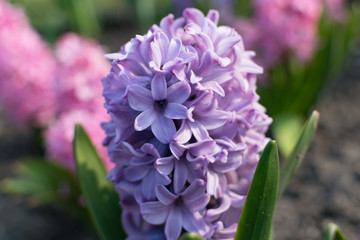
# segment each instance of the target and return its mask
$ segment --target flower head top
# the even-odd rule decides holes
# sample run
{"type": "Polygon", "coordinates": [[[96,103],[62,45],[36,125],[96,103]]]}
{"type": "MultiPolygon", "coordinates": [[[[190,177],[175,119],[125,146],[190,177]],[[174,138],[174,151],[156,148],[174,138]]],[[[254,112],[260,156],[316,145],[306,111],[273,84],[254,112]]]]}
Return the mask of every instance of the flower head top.
{"type": "Polygon", "coordinates": [[[198,9],[185,9],[182,18],[176,19],[170,14],[161,21],[160,26],[154,25],[145,36],[138,35],[121,48],[120,52],[106,55],[113,60],[110,74],[103,79],[105,106],[111,117],[110,121],[103,125],[107,135],[104,143],[107,147],[110,158],[116,165],[108,177],[115,185],[120,194],[123,208],[123,223],[130,239],[177,239],[183,229],[187,231],[194,231],[208,239],[226,239],[234,237],[236,226],[259,155],[267,140],[264,135],[271,120],[265,113],[265,109],[258,102],[259,98],[256,92],[256,75],[262,73],[262,69],[251,60],[255,53],[244,50],[241,36],[232,28],[218,25],[219,15],[217,11],[212,10],[205,16],[198,9]]]}
{"type": "Polygon", "coordinates": [[[13,118],[17,122],[21,125],[28,124],[32,124],[36,126],[43,126],[52,120],[56,112],[54,79],[56,70],[56,63],[50,50],[47,45],[30,25],[23,11],[12,6],[4,0],[0,0],[0,98],[4,108],[13,118]]]}

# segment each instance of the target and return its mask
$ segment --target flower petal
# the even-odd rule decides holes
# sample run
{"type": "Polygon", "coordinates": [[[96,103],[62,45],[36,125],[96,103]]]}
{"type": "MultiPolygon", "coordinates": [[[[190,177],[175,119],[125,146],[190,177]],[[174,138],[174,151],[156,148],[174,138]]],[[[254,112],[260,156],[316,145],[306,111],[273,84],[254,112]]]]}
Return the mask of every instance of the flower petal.
{"type": "Polygon", "coordinates": [[[134,126],[135,130],[140,131],[141,131],[149,127],[155,120],[157,116],[157,113],[153,110],[155,109],[147,109],[137,116],[134,122],[134,126]]]}
{"type": "Polygon", "coordinates": [[[214,195],[219,185],[219,176],[214,172],[210,170],[208,170],[207,175],[207,193],[214,195]]]}
{"type": "Polygon", "coordinates": [[[210,138],[208,132],[203,125],[198,122],[195,122],[187,121],[196,140],[201,141],[210,138]]]}
{"type": "Polygon", "coordinates": [[[147,89],[137,85],[131,85],[128,89],[128,96],[127,94],[129,104],[133,109],[139,111],[143,111],[150,108],[149,107],[153,104],[153,99],[151,93],[151,91],[147,89]]]}
{"type": "Polygon", "coordinates": [[[156,138],[161,142],[165,144],[170,143],[173,137],[176,132],[176,128],[174,123],[173,120],[167,118],[161,115],[153,122],[153,123],[151,126],[152,131],[156,138]]]}
{"type": "Polygon", "coordinates": [[[174,137],[174,141],[178,143],[183,144],[187,143],[191,138],[192,134],[191,130],[186,122],[186,121],[183,120],[179,130],[177,132],[175,136],[174,137]]]}
{"type": "Polygon", "coordinates": [[[168,157],[166,157],[157,159],[155,162],[155,166],[159,173],[163,175],[169,175],[172,171],[174,167],[174,162],[175,158],[172,156],[168,157]]]}
{"type": "Polygon", "coordinates": [[[216,10],[209,10],[209,11],[206,17],[211,20],[211,21],[217,25],[219,21],[220,16],[218,11],[216,10]]]}
{"type": "Polygon", "coordinates": [[[191,23],[195,23],[200,26],[202,25],[204,17],[204,15],[200,10],[193,8],[188,8],[183,11],[183,15],[187,20],[187,21],[191,23]]]}
{"type": "Polygon", "coordinates": [[[216,220],[219,215],[223,213],[229,209],[231,205],[231,201],[229,196],[225,194],[224,194],[222,198],[217,200],[220,201],[221,201],[220,206],[219,206],[216,208],[207,210],[205,217],[208,220],[212,221],[216,220]]]}
{"type": "Polygon", "coordinates": [[[188,114],[187,113],[188,109],[184,106],[178,103],[168,103],[166,107],[164,112],[164,116],[170,119],[186,119],[188,114]]]}
{"type": "Polygon", "coordinates": [[[166,81],[165,76],[157,74],[154,77],[152,80],[151,85],[151,91],[153,99],[157,101],[158,100],[163,100],[167,98],[167,85],[166,81]]]}
{"type": "Polygon", "coordinates": [[[161,63],[165,63],[164,62],[166,59],[167,52],[169,48],[169,40],[165,33],[161,31],[155,33],[154,42],[158,47],[161,53],[161,63]]]}
{"type": "Polygon", "coordinates": [[[204,117],[202,116],[197,119],[205,128],[205,129],[210,130],[216,129],[222,126],[226,123],[228,116],[227,118],[227,113],[222,111],[213,111],[213,112],[208,114],[208,116],[204,117]]]}
{"type": "Polygon", "coordinates": [[[174,194],[170,192],[169,191],[164,185],[157,185],[155,189],[157,198],[158,198],[160,202],[167,206],[173,203],[173,202],[179,197],[174,194]]]}
{"type": "Polygon", "coordinates": [[[143,152],[149,154],[147,155],[151,155],[156,159],[160,157],[160,156],[158,151],[154,145],[149,143],[146,143],[142,145],[141,150],[143,152]]]}
{"type": "Polygon", "coordinates": [[[187,147],[181,144],[175,143],[177,142],[172,141],[169,145],[171,153],[178,159],[182,156],[184,152],[187,148],[187,147]]]}
{"type": "Polygon", "coordinates": [[[159,68],[160,68],[162,59],[161,51],[158,46],[159,45],[157,45],[153,42],[151,42],[150,45],[152,52],[152,57],[153,61],[152,62],[151,60],[149,64],[150,67],[155,67],[155,66],[159,68]],[[150,64],[150,63],[154,63],[152,64],[150,64]]]}
{"type": "Polygon", "coordinates": [[[124,175],[125,179],[132,182],[140,180],[148,173],[148,169],[146,168],[140,168],[136,166],[129,166],[124,169],[124,175]]]}
{"type": "Polygon", "coordinates": [[[205,236],[205,234],[209,231],[209,227],[206,224],[203,217],[197,212],[193,213],[187,212],[189,211],[184,211],[183,216],[184,219],[183,224],[184,229],[189,232],[196,232],[200,234],[201,236],[205,236]]]}
{"type": "Polygon", "coordinates": [[[175,168],[174,172],[173,185],[175,193],[178,194],[181,190],[185,184],[188,176],[188,170],[184,162],[183,163],[184,159],[180,159],[175,161],[175,168]]]}
{"type": "Polygon", "coordinates": [[[204,140],[189,144],[186,146],[190,149],[189,151],[192,155],[197,156],[201,156],[208,155],[212,156],[222,150],[221,149],[221,148],[215,144],[217,142],[211,139],[207,139],[205,140],[204,140]]]}
{"type": "Polygon", "coordinates": [[[170,210],[168,216],[165,226],[165,234],[167,239],[170,240],[177,240],[180,235],[182,229],[183,221],[181,211],[182,210],[178,207],[173,206],[170,210]]]}
{"type": "Polygon", "coordinates": [[[181,81],[172,85],[168,88],[167,99],[170,102],[183,104],[181,103],[185,102],[189,97],[191,92],[191,88],[189,84],[185,81],[181,81]]]}
{"type": "Polygon", "coordinates": [[[168,215],[168,207],[157,201],[153,201],[155,202],[148,202],[140,203],[140,211],[142,215],[143,218],[148,222],[152,224],[160,224],[164,223],[168,215]]]}
{"type": "MultiPolygon", "coordinates": [[[[141,186],[141,191],[145,199],[149,201],[150,200],[155,200],[156,196],[155,191],[155,187],[158,183],[159,184],[158,180],[156,177],[157,171],[154,169],[150,169],[152,170],[149,170],[147,175],[142,179],[141,186]]],[[[140,168],[142,167],[137,167],[140,168]]]]}
{"type": "Polygon", "coordinates": [[[151,163],[154,162],[154,157],[150,155],[145,155],[147,156],[139,157],[135,156],[131,158],[130,163],[135,166],[137,166],[146,165],[151,163]]]}
{"type": "Polygon", "coordinates": [[[210,195],[208,194],[204,194],[202,195],[201,195],[196,198],[192,199],[188,199],[184,200],[184,204],[186,205],[187,209],[189,209],[190,212],[197,212],[204,209],[209,202],[210,198],[210,195]]]}
{"type": "Polygon", "coordinates": [[[241,37],[239,36],[234,36],[232,37],[227,37],[221,40],[218,45],[218,48],[216,52],[220,57],[222,55],[236,44],[241,41],[241,37]]]}
{"type": "Polygon", "coordinates": [[[207,82],[203,83],[204,88],[209,89],[217,93],[218,94],[223,97],[225,96],[225,92],[224,90],[218,82],[212,81],[207,82]]]}
{"type": "Polygon", "coordinates": [[[194,199],[201,195],[205,194],[205,192],[206,184],[204,180],[200,179],[196,179],[196,180],[192,182],[188,188],[181,194],[184,200],[189,200],[194,199]]]}
{"type": "Polygon", "coordinates": [[[170,42],[168,52],[167,51],[166,61],[169,61],[174,59],[179,55],[181,48],[182,44],[180,39],[178,38],[172,38],[170,42]]]}

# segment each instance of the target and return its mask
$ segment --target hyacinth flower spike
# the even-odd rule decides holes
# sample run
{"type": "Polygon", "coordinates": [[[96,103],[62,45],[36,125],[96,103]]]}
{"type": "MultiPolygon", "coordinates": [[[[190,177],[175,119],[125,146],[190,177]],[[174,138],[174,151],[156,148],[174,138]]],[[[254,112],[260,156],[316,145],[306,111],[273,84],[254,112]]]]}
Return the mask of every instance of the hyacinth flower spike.
{"type": "Polygon", "coordinates": [[[206,17],[197,9],[185,9],[183,18],[175,19],[171,14],[163,19],[159,26],[155,25],[143,36],[138,35],[122,47],[118,53],[108,54],[107,57],[113,60],[111,73],[103,79],[105,106],[112,120],[102,125],[107,135],[104,143],[107,147],[109,156],[116,165],[107,178],[112,181],[120,195],[120,203],[123,208],[123,225],[129,240],[140,239],[177,239],[183,231],[195,232],[207,239],[230,239],[234,237],[237,225],[250,183],[261,152],[268,140],[265,135],[271,120],[265,113],[265,109],[258,102],[259,98],[256,92],[256,75],[262,72],[262,68],[252,61],[253,52],[245,50],[241,37],[234,29],[224,26],[217,27],[219,15],[216,11],[210,11],[206,17]]]}

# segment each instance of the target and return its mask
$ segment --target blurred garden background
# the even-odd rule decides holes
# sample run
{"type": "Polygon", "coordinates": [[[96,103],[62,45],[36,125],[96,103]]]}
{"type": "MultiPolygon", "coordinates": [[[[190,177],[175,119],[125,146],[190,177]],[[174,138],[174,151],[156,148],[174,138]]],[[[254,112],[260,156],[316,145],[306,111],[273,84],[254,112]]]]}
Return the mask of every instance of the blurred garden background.
{"type": "MultiPolygon", "coordinates": [[[[63,126],[73,126],[74,121],[84,121],[99,110],[88,109],[93,103],[91,98],[88,102],[83,91],[66,102],[62,97],[71,95],[77,88],[98,81],[88,92],[97,95],[93,89],[98,87],[101,100],[101,74],[106,75],[110,69],[110,61],[102,59],[81,67],[78,75],[69,77],[75,67],[66,65],[71,54],[60,49],[67,39],[65,33],[72,32],[85,40],[77,40],[80,50],[72,50],[81,66],[81,56],[98,56],[119,51],[122,46],[137,34],[143,35],[154,24],[159,24],[160,20],[171,12],[178,18],[186,7],[197,7],[206,14],[209,9],[218,9],[222,16],[220,23],[233,26],[244,39],[245,48],[257,52],[256,62],[265,68],[263,76],[259,81],[260,102],[268,108],[267,113],[275,120],[267,136],[277,139],[283,159],[289,155],[300,128],[306,118],[313,109],[320,111],[320,121],[314,141],[301,166],[285,192],[276,210],[274,223],[275,239],[321,239],[325,228],[329,222],[335,222],[349,239],[360,239],[360,44],[359,33],[360,29],[359,4],[355,1],[317,0],[312,9],[297,5],[290,0],[274,0],[272,4],[287,5],[286,19],[295,19],[293,24],[299,24],[298,19],[306,19],[300,30],[290,34],[295,25],[286,26],[273,38],[274,44],[268,48],[263,43],[270,40],[270,35],[260,36],[259,32],[271,31],[276,26],[272,18],[280,17],[275,10],[266,18],[270,25],[259,27],[259,0],[179,0],[14,0],[10,1],[0,0],[0,37],[0,49],[7,49],[7,37],[14,48],[29,40],[26,36],[3,30],[17,20],[7,22],[8,4],[25,13],[33,32],[39,36],[52,54],[57,57],[55,70],[59,88],[66,89],[71,88],[71,92],[64,90],[53,100],[57,103],[55,115],[44,124],[43,116],[23,116],[15,112],[31,99],[20,95],[28,96],[31,87],[24,87],[17,91],[9,92],[6,85],[0,84],[3,94],[0,104],[0,179],[2,186],[0,197],[0,240],[34,239],[99,239],[89,225],[66,201],[60,202],[54,198],[36,193],[50,190],[43,186],[26,185],[19,187],[20,181],[6,182],[5,179],[16,178],[23,173],[21,164],[32,159],[50,159],[52,163],[59,164],[72,174],[72,164],[61,163],[62,151],[67,147],[71,150],[71,141],[59,135],[66,131],[63,126]],[[275,41],[291,34],[301,37],[285,47],[275,41]],[[66,120],[66,116],[80,110],[88,112],[83,115],[66,120]],[[307,11],[318,11],[318,15],[306,16],[307,11]],[[62,85],[62,78],[68,78],[71,83],[62,85]],[[104,69],[95,70],[105,61],[104,69]],[[89,72],[89,76],[83,76],[81,72],[89,72]],[[68,109],[76,105],[79,109],[68,109]],[[86,80],[95,76],[95,80],[86,80]],[[15,103],[14,99],[22,99],[15,103]],[[16,116],[23,117],[20,121],[16,116]]],[[[19,69],[26,69],[32,66],[30,62],[39,60],[33,55],[21,54],[7,55],[1,50],[0,63],[0,82],[20,76],[19,69]],[[20,55],[19,59],[8,65],[13,60],[8,57],[20,55]],[[6,71],[13,66],[12,72],[6,71]]],[[[58,181],[55,196],[67,194],[69,186],[58,181]]],[[[95,134],[100,146],[104,136],[95,134]]],[[[44,71],[39,64],[35,72],[44,71]]],[[[51,102],[40,97],[37,101],[51,102]]],[[[32,177],[21,179],[31,182],[32,177]]],[[[81,207],[81,197],[77,202],[81,207]]],[[[38,94],[45,90],[41,88],[38,94]]]]}

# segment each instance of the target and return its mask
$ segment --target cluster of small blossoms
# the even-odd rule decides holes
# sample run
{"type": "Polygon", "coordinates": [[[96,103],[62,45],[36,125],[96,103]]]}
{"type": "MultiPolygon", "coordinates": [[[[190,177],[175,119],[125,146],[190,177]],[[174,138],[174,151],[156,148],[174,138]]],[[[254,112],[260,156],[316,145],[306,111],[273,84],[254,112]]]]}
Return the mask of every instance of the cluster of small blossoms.
{"type": "Polygon", "coordinates": [[[248,20],[236,18],[231,22],[234,26],[244,37],[245,44],[251,48],[256,49],[259,61],[267,68],[271,67],[279,61],[285,55],[291,52],[296,56],[298,60],[305,62],[311,59],[318,42],[319,33],[318,31],[321,14],[326,9],[333,20],[340,21],[345,18],[345,8],[344,0],[303,0],[299,1],[295,0],[254,0],[254,4],[255,14],[253,18],[248,20]]]}
{"type": "Polygon", "coordinates": [[[345,21],[343,20],[346,19],[347,12],[346,14],[346,1],[344,0],[324,0],[325,5],[330,17],[339,22],[345,21]]]}
{"type": "Polygon", "coordinates": [[[112,120],[102,125],[107,135],[105,142],[110,158],[116,165],[108,175],[120,195],[122,209],[122,223],[128,235],[128,239],[177,239],[183,231],[196,232],[207,239],[232,239],[236,233],[237,224],[259,156],[267,140],[264,134],[272,120],[265,114],[265,110],[258,102],[259,98],[256,92],[256,75],[262,73],[262,69],[251,60],[255,53],[245,50],[241,36],[232,28],[225,26],[218,26],[219,15],[217,11],[212,10],[205,16],[198,9],[185,9],[182,18],[174,19],[172,13],[163,19],[159,26],[155,25],[143,36],[138,35],[121,48],[120,52],[106,55],[113,60],[110,74],[103,79],[105,106],[112,120]]]}
{"type": "Polygon", "coordinates": [[[30,25],[28,20],[22,10],[14,7],[6,1],[0,0],[0,100],[4,109],[19,126],[25,127],[34,126],[46,129],[44,133],[46,150],[48,157],[69,169],[74,170],[75,165],[72,150],[72,143],[75,123],[80,123],[84,126],[104,160],[108,170],[113,166],[106,153],[106,149],[102,144],[102,140],[105,136],[99,122],[109,120],[103,105],[102,91],[100,79],[110,70],[109,63],[103,58],[104,52],[97,44],[74,34],[64,34],[56,43],[54,54],[41,37],[30,25]]]}
{"type": "Polygon", "coordinates": [[[322,10],[322,0],[304,0],[300,1],[294,0],[257,0],[254,2],[255,12],[255,17],[245,24],[241,19],[235,26],[238,30],[246,36],[251,36],[245,39],[246,44],[257,50],[259,58],[266,67],[271,66],[282,58],[284,54],[291,52],[301,61],[305,62],[311,58],[316,46],[318,37],[318,25],[322,10]]]}
{"type": "Polygon", "coordinates": [[[34,125],[41,126],[45,124],[54,117],[56,110],[54,107],[55,103],[54,81],[53,80],[56,70],[56,63],[48,46],[34,30],[30,25],[25,15],[21,9],[14,8],[6,1],[0,0],[0,99],[5,111],[21,126],[30,122],[34,125]]]}
{"type": "Polygon", "coordinates": [[[104,50],[94,42],[85,39],[73,33],[68,33],[60,37],[55,46],[55,55],[57,62],[57,73],[56,90],[58,106],[58,115],[56,120],[48,127],[44,133],[47,154],[49,158],[55,161],[71,170],[75,171],[75,164],[73,156],[72,142],[74,135],[74,127],[76,123],[81,123],[88,133],[104,161],[106,168],[109,169],[114,166],[106,154],[106,149],[102,144],[105,134],[101,127],[100,123],[108,120],[109,118],[103,106],[103,99],[101,95],[102,90],[100,79],[109,72],[110,67],[108,63],[104,58],[104,50]]]}
{"type": "Polygon", "coordinates": [[[71,111],[63,113],[44,133],[45,143],[47,155],[49,159],[56,162],[73,172],[75,172],[75,165],[72,144],[74,136],[74,127],[76,123],[80,123],[86,130],[90,138],[94,144],[103,160],[106,168],[109,169],[113,167],[113,165],[107,155],[106,150],[102,145],[102,140],[104,139],[105,135],[101,128],[100,123],[107,120],[106,113],[99,109],[100,112],[90,112],[83,109],[75,109],[71,111]]]}

